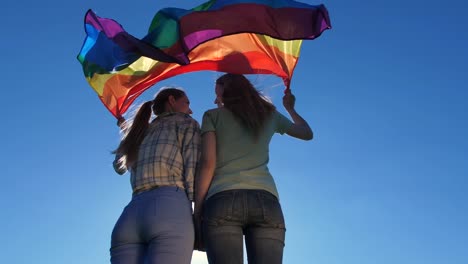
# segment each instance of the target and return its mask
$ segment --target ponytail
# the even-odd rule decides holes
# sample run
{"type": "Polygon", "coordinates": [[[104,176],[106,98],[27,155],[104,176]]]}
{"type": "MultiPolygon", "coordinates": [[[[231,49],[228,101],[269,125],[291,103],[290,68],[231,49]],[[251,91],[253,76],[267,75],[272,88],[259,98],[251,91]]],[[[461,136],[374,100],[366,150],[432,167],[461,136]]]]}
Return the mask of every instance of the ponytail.
{"type": "Polygon", "coordinates": [[[128,168],[132,166],[136,161],[138,154],[138,150],[144,138],[147,129],[149,125],[149,121],[152,113],[153,101],[147,101],[140,107],[134,119],[130,129],[121,142],[119,146],[114,152],[115,153],[122,156],[125,156],[125,166],[128,168]]]}
{"type": "Polygon", "coordinates": [[[170,96],[172,96],[176,99],[186,95],[184,91],[170,86],[169,88],[161,89],[153,101],[147,101],[140,107],[134,118],[132,125],[128,130],[124,129],[124,131],[129,131],[125,135],[119,146],[113,153],[125,158],[122,159],[122,163],[127,168],[132,167],[135,163],[137,161],[139,148],[144,138],[149,125],[149,121],[152,114],[159,115],[166,111],[166,104],[170,96]]]}

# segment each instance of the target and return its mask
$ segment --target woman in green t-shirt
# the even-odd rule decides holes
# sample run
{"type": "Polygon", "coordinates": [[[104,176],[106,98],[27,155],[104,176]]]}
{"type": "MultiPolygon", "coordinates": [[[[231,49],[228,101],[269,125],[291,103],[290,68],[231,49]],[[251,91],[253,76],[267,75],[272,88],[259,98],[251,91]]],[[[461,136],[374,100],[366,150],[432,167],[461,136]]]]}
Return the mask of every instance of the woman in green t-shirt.
{"type": "Polygon", "coordinates": [[[274,133],[286,134],[304,140],[312,140],[313,133],[306,121],[294,110],[295,98],[288,89],[283,98],[283,105],[292,118],[292,122],[277,111],[274,105],[264,99],[245,76],[236,74],[226,74],[217,79],[215,88],[217,108],[205,112],[202,123],[202,152],[200,173],[196,180],[195,203],[195,221],[198,236],[196,249],[206,250],[209,262],[226,264],[243,262],[243,236],[245,236],[246,246],[249,263],[264,263],[273,264],[282,262],[285,233],[285,225],[276,187],[267,165],[269,158],[269,144],[274,133]]]}

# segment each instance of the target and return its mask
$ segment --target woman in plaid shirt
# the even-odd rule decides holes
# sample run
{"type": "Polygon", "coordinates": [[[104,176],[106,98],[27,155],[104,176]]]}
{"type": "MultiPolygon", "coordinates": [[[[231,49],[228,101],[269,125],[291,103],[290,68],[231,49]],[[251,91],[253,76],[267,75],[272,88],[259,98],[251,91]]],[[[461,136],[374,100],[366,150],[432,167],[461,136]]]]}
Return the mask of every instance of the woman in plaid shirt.
{"type": "Polygon", "coordinates": [[[200,153],[200,126],[190,115],[192,112],[189,106],[189,100],[184,92],[175,88],[167,88],[159,92],[154,100],[144,103],[137,113],[131,126],[115,152],[117,156],[113,166],[119,174],[123,174],[129,168],[133,193],[132,200],[125,208],[113,229],[110,250],[112,264],[119,264],[162,263],[183,264],[190,263],[192,254],[194,239],[194,230],[192,218],[192,205],[195,173],[200,153]],[[150,121],[152,114],[157,116],[150,121]]]}

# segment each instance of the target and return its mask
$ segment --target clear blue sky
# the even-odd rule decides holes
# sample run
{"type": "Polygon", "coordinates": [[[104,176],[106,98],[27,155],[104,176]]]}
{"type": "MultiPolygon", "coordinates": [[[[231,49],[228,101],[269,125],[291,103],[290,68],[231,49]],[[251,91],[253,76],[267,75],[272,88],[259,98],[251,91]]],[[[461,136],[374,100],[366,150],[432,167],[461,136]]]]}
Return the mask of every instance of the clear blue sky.
{"type": "MultiPolygon", "coordinates": [[[[292,81],[292,88],[297,97],[297,109],[310,124],[315,133],[314,141],[304,142],[279,135],[272,138],[270,168],[278,186],[287,224],[284,264],[461,264],[468,263],[468,92],[468,31],[466,27],[467,2],[463,0],[431,1],[333,0],[323,2],[305,1],[312,4],[324,3],[329,10],[333,28],[316,40],[304,42],[300,59],[292,81]]],[[[112,170],[110,153],[120,141],[115,120],[106,110],[85,80],[76,57],[84,40],[83,16],[90,7],[100,16],[114,18],[136,37],[143,37],[155,12],[166,6],[189,8],[204,2],[200,1],[97,1],[19,0],[3,2],[1,9],[2,101],[1,158],[4,170],[2,176],[0,231],[0,254],[2,263],[73,264],[109,263],[110,235],[115,222],[131,196],[129,177],[116,175],[112,170]]],[[[163,85],[177,85],[185,88],[191,100],[195,119],[200,121],[204,111],[213,107],[213,83],[218,74],[213,72],[200,72],[177,77],[158,84],[142,96],[140,101],[150,98],[163,85]]],[[[283,113],[281,80],[271,76],[257,76],[251,78],[274,102],[283,113]]],[[[206,263],[202,254],[196,254],[193,263],[206,263]]]]}

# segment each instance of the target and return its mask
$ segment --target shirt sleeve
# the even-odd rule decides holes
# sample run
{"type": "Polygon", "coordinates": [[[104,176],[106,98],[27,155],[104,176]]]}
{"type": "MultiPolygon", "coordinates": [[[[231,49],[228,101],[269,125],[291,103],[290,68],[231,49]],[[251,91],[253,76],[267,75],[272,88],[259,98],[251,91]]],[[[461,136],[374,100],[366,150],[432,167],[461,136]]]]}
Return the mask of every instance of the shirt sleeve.
{"type": "Polygon", "coordinates": [[[200,127],[198,123],[193,118],[184,131],[184,135],[182,145],[183,167],[183,174],[185,189],[190,200],[193,201],[194,187],[194,181],[197,168],[201,151],[201,138],[200,127]]]}
{"type": "Polygon", "coordinates": [[[113,163],[113,167],[116,173],[119,173],[117,174],[122,175],[126,173],[127,172],[127,168],[126,167],[123,163],[123,156],[120,154],[116,154],[113,163]]]}
{"type": "Polygon", "coordinates": [[[215,126],[213,118],[212,112],[208,111],[206,112],[205,112],[203,116],[202,123],[201,132],[202,134],[206,132],[215,131],[215,126]]]}
{"type": "Polygon", "coordinates": [[[275,111],[276,128],[276,132],[281,134],[282,135],[288,131],[291,127],[293,124],[293,122],[289,120],[289,119],[282,114],[277,111],[275,111]]]}

